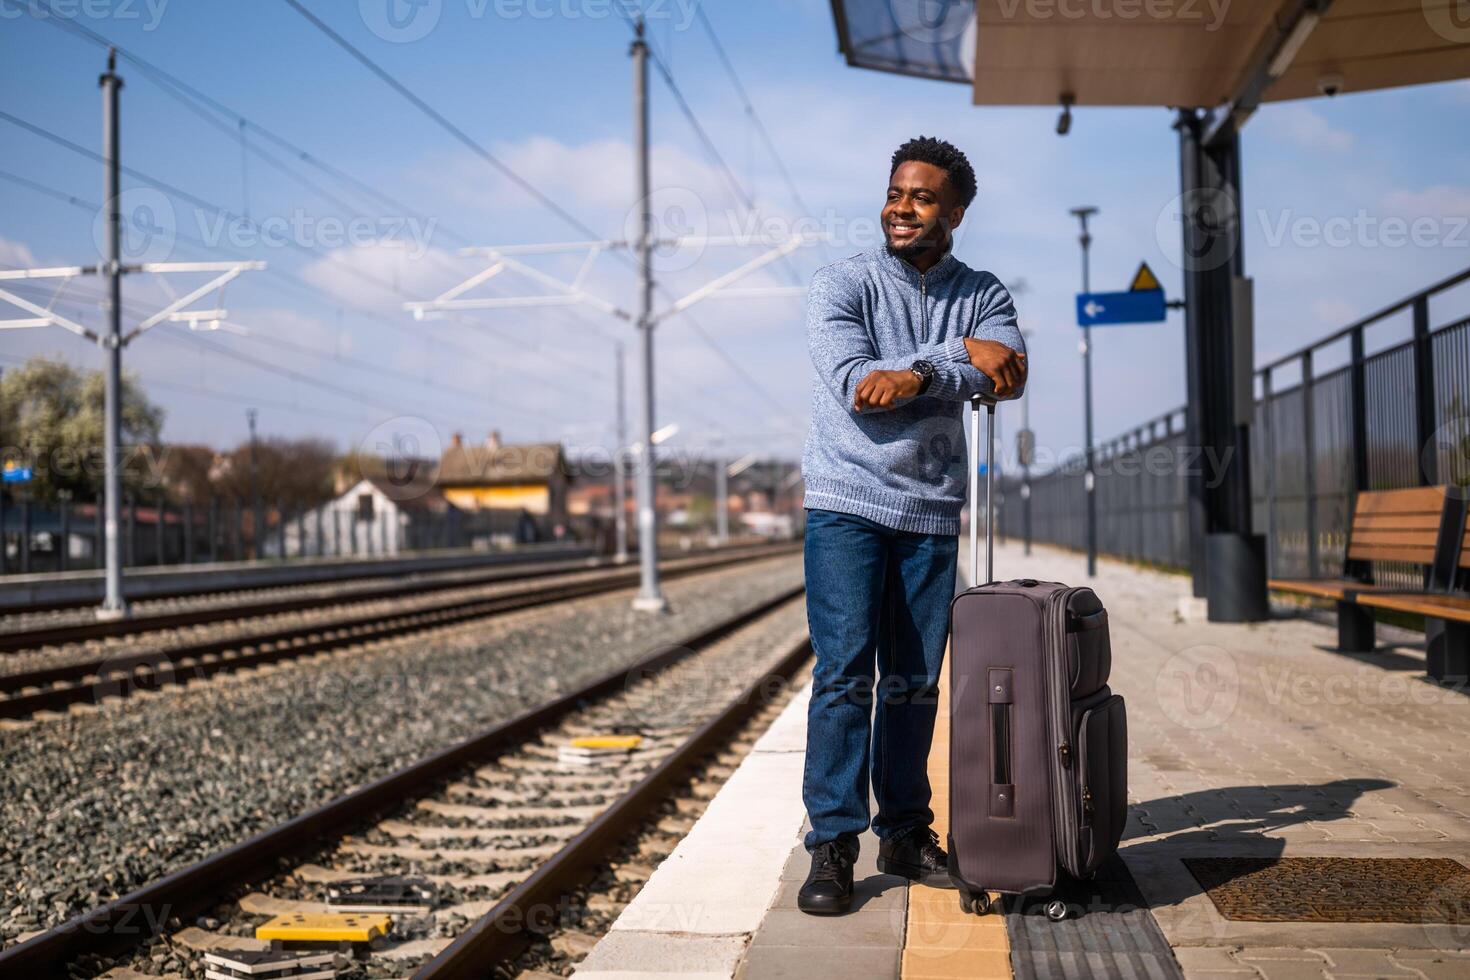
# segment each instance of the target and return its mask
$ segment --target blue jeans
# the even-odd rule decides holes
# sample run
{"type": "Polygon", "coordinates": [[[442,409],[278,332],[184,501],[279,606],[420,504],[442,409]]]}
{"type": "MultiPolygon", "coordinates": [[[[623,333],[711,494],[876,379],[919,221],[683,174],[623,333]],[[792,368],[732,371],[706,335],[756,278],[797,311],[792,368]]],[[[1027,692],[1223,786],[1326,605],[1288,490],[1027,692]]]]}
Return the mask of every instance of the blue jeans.
{"type": "Polygon", "coordinates": [[[869,826],[869,782],[879,810],[871,825],[879,839],[933,820],[927,764],[937,706],[937,689],[948,632],[948,607],[955,588],[958,537],[897,531],[858,516],[823,510],[808,510],[805,535],[805,568],[808,620],[815,656],[803,785],[804,802],[813,828],[804,839],[808,850],[838,838],[859,834],[869,826]]]}

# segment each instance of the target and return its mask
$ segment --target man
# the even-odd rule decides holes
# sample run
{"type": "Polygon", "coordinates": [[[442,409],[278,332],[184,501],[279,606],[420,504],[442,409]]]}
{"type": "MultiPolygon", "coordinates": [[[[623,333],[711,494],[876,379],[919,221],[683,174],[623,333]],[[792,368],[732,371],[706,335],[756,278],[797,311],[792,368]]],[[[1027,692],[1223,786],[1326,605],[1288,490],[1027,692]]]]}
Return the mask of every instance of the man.
{"type": "Polygon", "coordinates": [[[976,393],[1002,399],[1020,394],[1027,374],[1024,347],[1011,297],[994,275],[969,269],[951,254],[952,236],[976,194],[976,177],[964,154],[947,142],[922,136],[901,146],[893,157],[882,224],[887,244],[818,270],[808,296],[809,347],[815,373],[811,424],[803,458],[806,498],[805,567],[809,624],[815,655],[803,797],[813,829],[805,838],[812,869],[797,898],[800,909],[812,914],[841,914],[850,907],[858,835],[869,826],[869,785],[878,805],[872,827],[880,841],[878,869],[914,880],[948,886],[947,859],[932,829],[927,765],[956,569],[959,523],[967,476],[963,415],[965,403],[976,393]]]}

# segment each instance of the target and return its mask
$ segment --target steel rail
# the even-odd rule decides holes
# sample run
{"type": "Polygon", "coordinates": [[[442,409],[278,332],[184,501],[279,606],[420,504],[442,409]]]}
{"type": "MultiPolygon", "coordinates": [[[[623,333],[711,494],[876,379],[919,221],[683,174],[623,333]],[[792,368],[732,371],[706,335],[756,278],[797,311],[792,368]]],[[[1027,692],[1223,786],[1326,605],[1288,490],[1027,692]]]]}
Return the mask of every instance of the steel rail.
{"type": "MultiPolygon", "coordinates": [[[[338,573],[312,577],[239,583],[233,587],[203,586],[136,596],[139,601],[157,601],[194,598],[215,594],[248,593],[293,586],[332,585],[412,574],[428,574],[490,568],[507,569],[533,566],[543,562],[584,561],[597,557],[591,548],[573,548],[553,549],[533,544],[532,549],[546,548],[546,553],[487,561],[484,554],[469,553],[435,562],[430,566],[412,570],[352,569],[353,564],[377,564],[389,560],[384,556],[339,556],[328,558],[309,558],[287,562],[308,571],[322,571],[324,563],[337,566],[329,571],[338,573]]],[[[60,611],[95,608],[100,600],[95,595],[82,598],[65,598],[22,606],[12,605],[0,610],[5,615],[37,611],[60,611]]],[[[192,573],[204,573],[230,562],[206,563],[166,566],[128,566],[127,571],[133,575],[152,574],[171,568],[192,573]]],[[[427,559],[436,556],[432,550],[399,557],[403,561],[411,561],[413,556],[427,559]]],[[[14,576],[0,576],[0,585],[13,584],[7,581],[14,576]]],[[[81,569],[76,571],[101,572],[97,569],[81,569]]],[[[252,564],[242,561],[234,564],[252,564]]]]}
{"type": "MultiPolygon", "coordinates": [[[[38,711],[61,710],[73,704],[114,696],[127,696],[137,690],[154,690],[249,667],[308,656],[347,645],[378,641],[486,617],[614,591],[638,583],[636,568],[560,585],[527,588],[499,596],[458,599],[418,609],[372,613],[333,621],[289,627],[256,634],[204,640],[159,651],[98,658],[0,676],[0,714],[0,718],[24,718],[38,711]]],[[[779,557],[793,549],[776,549],[754,553],[724,554],[688,562],[665,572],[673,579],[764,557],[779,557]]]]}
{"type": "MultiPolygon", "coordinates": [[[[346,604],[432,593],[505,581],[529,580],[579,572],[623,567],[609,560],[549,559],[541,561],[498,565],[457,577],[392,583],[334,595],[301,595],[134,616],[126,619],[96,621],[0,632],[0,653],[177,628],[318,608],[325,604],[346,604]]],[[[780,547],[758,546],[730,549],[730,554],[753,554],[766,550],[777,553],[780,547]]],[[[334,585],[338,582],[304,582],[303,586],[334,585]]],[[[716,552],[712,550],[687,557],[695,558],[716,552]]],[[[279,584],[262,588],[283,588],[279,584]]],[[[463,568],[448,571],[463,573],[463,568]]]]}
{"type": "Polygon", "coordinates": [[[767,674],[753,682],[717,716],[704,723],[694,734],[520,884],[413,976],[415,980],[478,980],[491,975],[495,966],[512,960],[524,949],[541,910],[559,908],[568,894],[591,877],[613,848],[639,828],[671,790],[710,750],[728,741],[737,728],[771,700],[773,683],[784,684],[811,655],[810,638],[791,647],[767,674]]]}
{"type": "Polygon", "coordinates": [[[530,579],[612,567],[608,564],[575,560],[525,568],[495,566],[492,570],[459,578],[404,582],[355,591],[347,590],[337,595],[301,595],[261,601],[249,601],[185,610],[136,615],[126,619],[93,621],[0,632],[0,654],[70,643],[270,615],[320,607],[325,603],[353,603],[420,594],[505,581],[530,579]]]}
{"type": "MultiPolygon", "coordinates": [[[[455,773],[515,748],[543,729],[587,703],[615,693],[628,682],[628,677],[659,671],[724,638],[804,593],[802,584],[672,645],[664,646],[634,664],[610,672],[572,692],[544,704],[237,844],[0,952],[0,976],[47,976],[64,974],[66,964],[88,954],[111,954],[140,944],[165,929],[170,918],[184,921],[217,903],[222,897],[279,871],[279,861],[319,848],[325,840],[422,794],[455,773]]],[[[652,774],[634,788],[644,787],[652,774]]]]}

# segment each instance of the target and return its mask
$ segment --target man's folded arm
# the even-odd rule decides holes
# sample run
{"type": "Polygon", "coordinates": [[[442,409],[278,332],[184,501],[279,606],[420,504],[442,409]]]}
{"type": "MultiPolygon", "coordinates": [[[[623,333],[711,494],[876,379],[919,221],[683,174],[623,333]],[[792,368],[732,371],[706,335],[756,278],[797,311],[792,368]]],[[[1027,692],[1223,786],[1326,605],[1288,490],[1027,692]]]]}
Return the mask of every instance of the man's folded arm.
{"type": "Polygon", "coordinates": [[[858,385],[870,372],[885,370],[909,370],[916,360],[927,360],[935,365],[937,383],[941,359],[953,358],[956,343],[966,366],[970,363],[962,340],[922,345],[913,353],[896,357],[880,358],[874,349],[860,308],[851,295],[827,270],[820,270],[813,279],[809,290],[807,307],[809,347],[813,366],[824,384],[850,413],[867,414],[890,410],[911,402],[914,398],[899,398],[886,408],[868,407],[860,413],[853,408],[858,385]]]}
{"type": "MultiPolygon", "coordinates": [[[[973,366],[963,337],[957,337],[945,344],[946,351],[941,359],[930,359],[935,366],[935,377],[922,397],[932,397],[948,401],[968,401],[977,395],[994,397],[995,386],[992,378],[973,366]]],[[[1026,346],[1018,325],[1014,302],[1004,286],[995,280],[982,299],[982,307],[975,327],[969,336],[975,339],[997,341],[1021,355],[1026,355],[1026,346]]],[[[1024,390],[1024,381],[1003,397],[1010,399],[1019,398],[1024,390]]]]}

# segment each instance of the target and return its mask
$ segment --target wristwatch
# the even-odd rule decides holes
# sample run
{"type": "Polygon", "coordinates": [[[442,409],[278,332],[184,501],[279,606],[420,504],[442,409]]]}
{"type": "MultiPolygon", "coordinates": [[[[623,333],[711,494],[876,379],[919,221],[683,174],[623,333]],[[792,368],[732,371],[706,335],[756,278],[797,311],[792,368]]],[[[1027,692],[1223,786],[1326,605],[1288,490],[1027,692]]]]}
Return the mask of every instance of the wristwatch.
{"type": "Polygon", "coordinates": [[[935,369],[931,362],[921,359],[913,362],[910,369],[918,378],[920,383],[918,394],[923,394],[931,384],[935,373],[935,369]]]}

